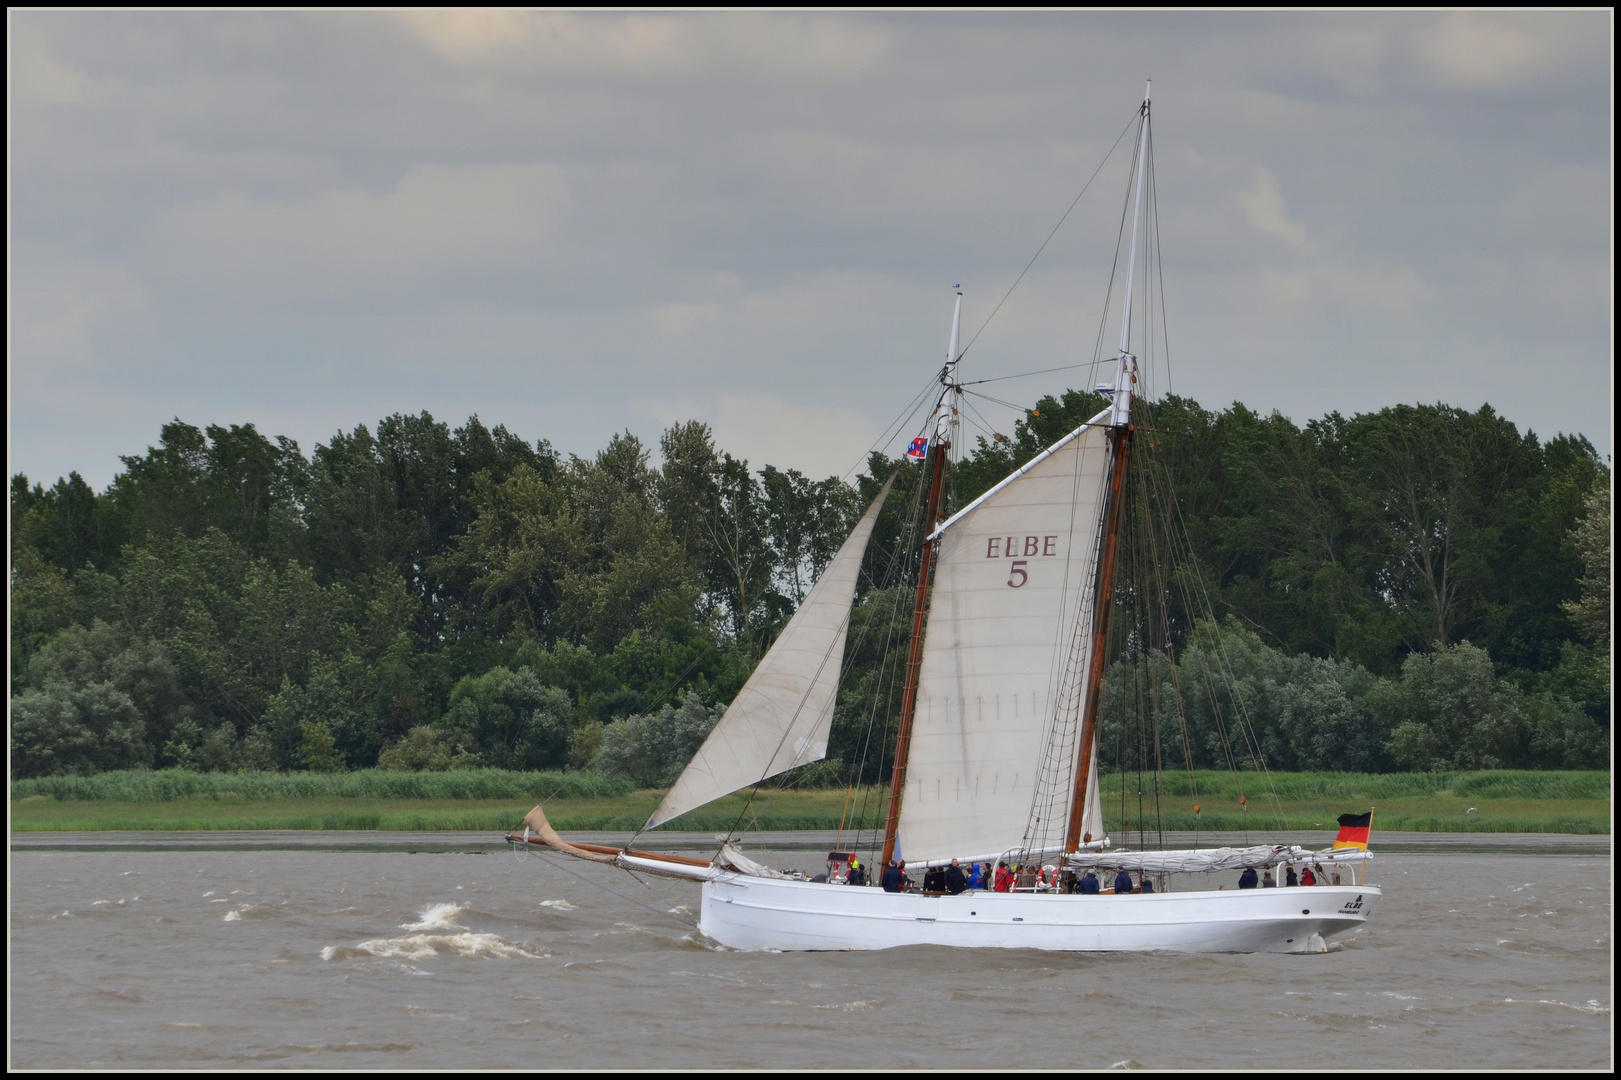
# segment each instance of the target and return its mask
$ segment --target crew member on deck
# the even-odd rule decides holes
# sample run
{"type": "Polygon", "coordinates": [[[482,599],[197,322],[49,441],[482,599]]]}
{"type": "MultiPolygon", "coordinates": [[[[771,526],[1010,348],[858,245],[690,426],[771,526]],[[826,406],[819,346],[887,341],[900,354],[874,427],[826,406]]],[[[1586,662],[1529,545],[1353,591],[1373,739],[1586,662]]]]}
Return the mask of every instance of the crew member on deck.
{"type": "Polygon", "coordinates": [[[1140,892],[1144,894],[1152,894],[1155,890],[1152,880],[1148,878],[1146,874],[1140,875],[1140,892]]]}
{"type": "Polygon", "coordinates": [[[1086,895],[1096,895],[1100,893],[1100,883],[1093,870],[1089,867],[1079,882],[1079,893],[1086,895]]]}
{"type": "Polygon", "coordinates": [[[1317,884],[1317,880],[1312,868],[1308,866],[1304,868],[1300,883],[1303,886],[1313,886],[1317,884]]]}
{"type": "Polygon", "coordinates": [[[1130,895],[1133,890],[1133,883],[1127,871],[1122,868],[1118,871],[1117,876],[1114,882],[1114,890],[1117,895],[1130,895]]]}
{"type": "Polygon", "coordinates": [[[898,860],[892,860],[882,875],[881,884],[884,892],[897,893],[905,890],[905,877],[898,860]]]}
{"type": "Polygon", "coordinates": [[[1255,889],[1258,885],[1258,875],[1253,867],[1246,867],[1241,874],[1238,884],[1238,889],[1255,889]]]}
{"type": "Polygon", "coordinates": [[[968,882],[959,864],[958,860],[953,858],[945,873],[945,891],[952,895],[957,895],[968,889],[968,882]]]}
{"type": "Polygon", "coordinates": [[[1287,866],[1285,884],[1288,887],[1295,887],[1299,885],[1299,879],[1293,866],[1287,866]]]}
{"type": "Polygon", "coordinates": [[[847,880],[847,885],[858,886],[864,886],[866,882],[865,872],[858,860],[852,857],[847,880]]]}

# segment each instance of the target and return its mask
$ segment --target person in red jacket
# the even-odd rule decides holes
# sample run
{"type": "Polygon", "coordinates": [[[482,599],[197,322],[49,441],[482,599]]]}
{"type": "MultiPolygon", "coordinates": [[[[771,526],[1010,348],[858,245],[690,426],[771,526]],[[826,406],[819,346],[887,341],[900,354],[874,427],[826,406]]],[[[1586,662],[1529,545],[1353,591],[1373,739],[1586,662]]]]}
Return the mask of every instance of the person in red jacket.
{"type": "Polygon", "coordinates": [[[995,876],[994,890],[998,892],[1008,892],[1012,891],[1015,875],[1012,869],[1004,863],[998,866],[995,876]]]}

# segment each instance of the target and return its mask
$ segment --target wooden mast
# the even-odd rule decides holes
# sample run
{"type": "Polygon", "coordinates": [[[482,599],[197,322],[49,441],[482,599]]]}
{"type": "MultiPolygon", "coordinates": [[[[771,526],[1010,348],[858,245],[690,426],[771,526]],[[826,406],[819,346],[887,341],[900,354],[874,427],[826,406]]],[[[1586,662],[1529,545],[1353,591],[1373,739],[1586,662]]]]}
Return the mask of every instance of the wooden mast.
{"type": "MultiPolygon", "coordinates": [[[[912,724],[915,708],[930,576],[937,540],[925,539],[921,557],[897,741],[895,751],[880,868],[887,867],[894,855],[912,724]]],[[[933,462],[924,528],[926,539],[933,532],[937,521],[940,490],[948,444],[942,443],[933,448],[933,462]]]]}
{"type": "Polygon", "coordinates": [[[1094,838],[1081,833],[1096,748],[1097,715],[1104,665],[1108,618],[1112,605],[1126,466],[1130,458],[1133,426],[1129,415],[1137,381],[1136,357],[1130,352],[1131,307],[1136,255],[1149,150],[1151,86],[1149,82],[1140,111],[1142,117],[1136,165],[1136,197],[1132,226],[1132,239],[1122,303],[1121,330],[1115,385],[1111,388],[1111,439],[1113,451],[1107,509],[1105,513],[1103,543],[1095,596],[1093,629],[1080,731],[1077,769],[1064,848],[1067,855],[1094,838]]]}
{"type": "Polygon", "coordinates": [[[929,447],[933,458],[923,531],[924,541],[921,554],[909,651],[880,864],[880,873],[893,858],[898,837],[899,816],[917,694],[931,571],[938,542],[933,535],[938,524],[943,472],[957,415],[956,396],[959,392],[956,375],[959,352],[962,293],[958,288],[946,364],[940,374],[942,389],[935,412],[929,447]]]}
{"type": "Polygon", "coordinates": [[[1132,426],[1128,424],[1111,432],[1114,452],[1102,557],[1097,586],[1091,647],[1079,739],[1080,754],[1064,849],[1066,853],[1074,853],[1083,842],[1092,842],[1092,835],[1081,833],[1087,793],[1096,744],[1096,719],[1103,674],[1108,617],[1112,606],[1114,574],[1117,557],[1124,474],[1131,450],[1132,426]]]}

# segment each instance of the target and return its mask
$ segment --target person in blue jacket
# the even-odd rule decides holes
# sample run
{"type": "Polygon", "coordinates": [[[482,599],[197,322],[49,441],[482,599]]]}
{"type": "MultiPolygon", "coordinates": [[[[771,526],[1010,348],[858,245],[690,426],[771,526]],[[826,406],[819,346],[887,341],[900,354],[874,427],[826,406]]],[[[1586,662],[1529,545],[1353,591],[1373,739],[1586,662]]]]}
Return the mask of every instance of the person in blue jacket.
{"type": "Polygon", "coordinates": [[[1241,874],[1238,884],[1238,889],[1253,889],[1258,887],[1258,875],[1253,867],[1247,867],[1241,874]]]}
{"type": "Polygon", "coordinates": [[[1079,883],[1079,893],[1086,895],[1097,895],[1100,891],[1100,884],[1092,869],[1088,868],[1079,883]]]}
{"type": "Polygon", "coordinates": [[[1117,895],[1128,895],[1132,893],[1133,889],[1133,883],[1129,874],[1123,868],[1118,871],[1117,876],[1114,882],[1114,890],[1117,895]]]}
{"type": "Polygon", "coordinates": [[[898,860],[891,860],[888,867],[884,872],[881,879],[881,886],[885,892],[896,893],[905,891],[906,885],[906,878],[898,860]]]}
{"type": "Polygon", "coordinates": [[[968,886],[970,890],[983,890],[985,887],[984,875],[981,863],[974,863],[971,868],[968,879],[968,886]]]}

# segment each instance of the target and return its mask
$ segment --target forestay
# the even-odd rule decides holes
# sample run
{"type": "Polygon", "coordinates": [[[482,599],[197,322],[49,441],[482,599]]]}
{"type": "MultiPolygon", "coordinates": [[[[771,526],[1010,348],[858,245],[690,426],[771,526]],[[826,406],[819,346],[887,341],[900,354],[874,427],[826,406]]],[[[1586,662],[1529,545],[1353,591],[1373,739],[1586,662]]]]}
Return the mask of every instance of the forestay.
{"type": "Polygon", "coordinates": [[[824,758],[857,577],[875,520],[894,481],[890,478],[699,750],[645,825],[652,828],[703,804],[797,766],[824,758]]]}
{"type": "Polygon", "coordinates": [[[915,864],[969,852],[1016,851],[1025,846],[1044,756],[1051,756],[1051,735],[1063,722],[1073,724],[1080,688],[1066,684],[1086,671],[1090,624],[1081,617],[1089,611],[1110,448],[1101,415],[1071,434],[948,521],[941,529],[932,598],[926,630],[899,829],[902,856],[915,864]]]}

